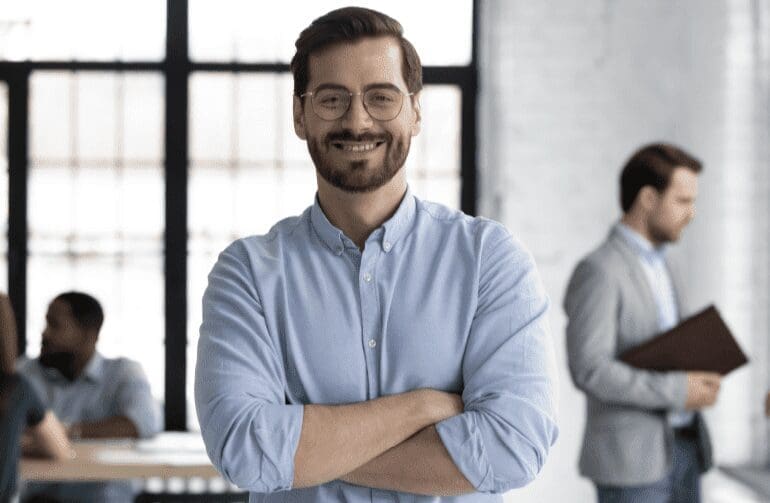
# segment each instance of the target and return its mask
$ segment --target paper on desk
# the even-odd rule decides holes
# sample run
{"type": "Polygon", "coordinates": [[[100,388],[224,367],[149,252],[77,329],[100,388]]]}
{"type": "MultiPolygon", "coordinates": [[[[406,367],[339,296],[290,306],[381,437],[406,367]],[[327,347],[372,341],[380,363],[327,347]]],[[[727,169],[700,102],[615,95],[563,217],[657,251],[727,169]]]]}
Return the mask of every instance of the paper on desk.
{"type": "Polygon", "coordinates": [[[205,452],[145,452],[133,450],[117,449],[105,449],[94,454],[94,457],[100,462],[105,464],[126,465],[159,465],[182,466],[210,465],[210,461],[205,452]]]}
{"type": "Polygon", "coordinates": [[[209,465],[210,461],[206,453],[204,444],[200,434],[181,432],[163,432],[150,439],[137,441],[133,449],[105,449],[95,454],[96,459],[105,464],[162,464],[176,466],[209,465]]]}
{"type": "Polygon", "coordinates": [[[157,451],[167,452],[171,451],[176,452],[198,452],[205,453],[205,447],[200,433],[176,432],[163,432],[150,439],[142,440],[136,443],[136,449],[140,451],[151,452],[159,452],[157,451]]]}

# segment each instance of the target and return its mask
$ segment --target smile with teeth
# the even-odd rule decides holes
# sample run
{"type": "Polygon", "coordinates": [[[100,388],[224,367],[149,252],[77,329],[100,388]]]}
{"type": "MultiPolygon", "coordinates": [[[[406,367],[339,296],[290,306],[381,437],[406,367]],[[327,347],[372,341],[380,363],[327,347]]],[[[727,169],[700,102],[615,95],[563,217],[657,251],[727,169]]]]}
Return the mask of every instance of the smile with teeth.
{"type": "Polygon", "coordinates": [[[369,142],[365,143],[361,142],[334,142],[333,146],[338,149],[347,152],[365,152],[370,151],[374,149],[384,142],[369,142]]]}

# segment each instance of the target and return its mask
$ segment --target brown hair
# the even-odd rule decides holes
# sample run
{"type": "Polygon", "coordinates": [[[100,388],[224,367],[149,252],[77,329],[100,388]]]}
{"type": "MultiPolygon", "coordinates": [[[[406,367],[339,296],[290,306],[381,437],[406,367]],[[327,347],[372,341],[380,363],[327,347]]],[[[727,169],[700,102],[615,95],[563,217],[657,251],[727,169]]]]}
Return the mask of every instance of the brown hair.
{"type": "Polygon", "coordinates": [[[0,294],[0,373],[10,374],[14,373],[15,362],[18,354],[16,324],[13,309],[9,298],[4,294],[0,294]]]}
{"type": "Polygon", "coordinates": [[[636,151],[626,163],[620,177],[621,206],[624,212],[628,212],[632,206],[640,190],[647,185],[654,187],[659,192],[663,192],[668,187],[674,168],[684,167],[696,173],[702,172],[702,165],[700,161],[679,147],[665,143],[654,143],[645,146],[636,151]]]}
{"type": "Polygon", "coordinates": [[[296,52],[289,65],[294,78],[294,93],[297,97],[306,92],[307,83],[310,79],[308,65],[309,55],[316,51],[341,42],[353,42],[366,37],[390,36],[396,38],[401,47],[403,64],[402,71],[409,92],[416,93],[422,89],[422,66],[418,55],[414,47],[403,35],[403,28],[397,20],[377,11],[359,7],[346,7],[331,11],[315,20],[303,30],[295,43],[296,52]]]}
{"type": "Polygon", "coordinates": [[[104,321],[104,315],[103,310],[99,302],[92,296],[85,293],[74,291],[70,291],[58,295],[54,300],[66,303],[69,307],[73,317],[76,322],[82,329],[96,331],[97,335],[104,321]]]}

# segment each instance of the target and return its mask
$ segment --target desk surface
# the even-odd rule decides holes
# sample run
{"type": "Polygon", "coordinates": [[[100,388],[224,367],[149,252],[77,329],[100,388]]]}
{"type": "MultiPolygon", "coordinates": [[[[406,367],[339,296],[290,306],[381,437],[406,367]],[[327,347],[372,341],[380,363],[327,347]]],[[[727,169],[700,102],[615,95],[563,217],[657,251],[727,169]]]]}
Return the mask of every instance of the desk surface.
{"type": "Polygon", "coordinates": [[[199,434],[190,433],[164,433],[149,441],[110,440],[106,441],[86,441],[73,443],[75,457],[69,460],[59,461],[31,458],[22,458],[20,465],[20,475],[23,480],[32,481],[98,480],[113,480],[137,478],[161,478],[166,479],[178,477],[185,478],[201,477],[206,479],[219,477],[218,473],[207,459],[199,434]]]}

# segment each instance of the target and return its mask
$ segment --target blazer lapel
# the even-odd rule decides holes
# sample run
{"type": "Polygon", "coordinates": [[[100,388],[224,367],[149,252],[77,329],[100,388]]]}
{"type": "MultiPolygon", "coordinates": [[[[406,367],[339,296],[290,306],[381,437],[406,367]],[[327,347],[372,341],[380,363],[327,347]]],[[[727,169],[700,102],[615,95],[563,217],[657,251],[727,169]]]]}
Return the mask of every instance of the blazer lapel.
{"type": "Polygon", "coordinates": [[[690,306],[687,305],[684,300],[684,281],[679,269],[673,261],[666,255],[665,260],[666,266],[673,285],[677,306],[677,312],[680,320],[690,316],[690,306]]]}
{"type": "Polygon", "coordinates": [[[639,296],[643,304],[644,312],[651,313],[657,313],[657,306],[648,280],[643,270],[638,257],[620,234],[616,228],[613,228],[608,239],[609,242],[620,252],[638,290],[639,296]]]}

